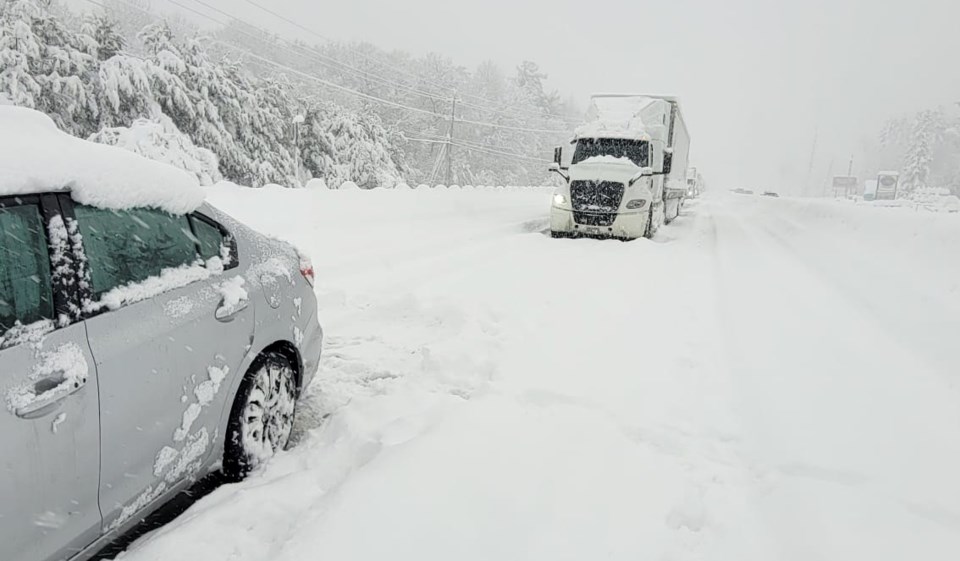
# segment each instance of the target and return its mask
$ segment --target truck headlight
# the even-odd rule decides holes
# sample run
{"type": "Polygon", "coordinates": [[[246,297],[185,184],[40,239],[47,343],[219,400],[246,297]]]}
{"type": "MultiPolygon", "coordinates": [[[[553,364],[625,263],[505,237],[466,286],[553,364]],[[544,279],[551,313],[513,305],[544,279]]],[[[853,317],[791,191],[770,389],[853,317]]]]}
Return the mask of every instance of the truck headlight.
{"type": "Polygon", "coordinates": [[[643,209],[647,201],[643,199],[634,199],[636,200],[631,200],[627,202],[626,208],[632,210],[643,209]]]}
{"type": "Polygon", "coordinates": [[[555,205],[559,206],[564,204],[566,201],[565,195],[557,193],[559,194],[555,194],[553,200],[555,205]]]}

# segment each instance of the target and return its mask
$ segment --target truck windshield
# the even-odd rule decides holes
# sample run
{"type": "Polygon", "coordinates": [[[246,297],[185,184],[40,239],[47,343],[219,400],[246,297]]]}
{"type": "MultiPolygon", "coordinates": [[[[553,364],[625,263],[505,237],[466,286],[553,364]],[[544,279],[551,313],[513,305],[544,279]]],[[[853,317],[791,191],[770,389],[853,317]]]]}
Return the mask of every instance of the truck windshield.
{"type": "Polygon", "coordinates": [[[572,164],[577,164],[589,158],[600,156],[611,156],[617,158],[627,158],[640,167],[648,167],[648,154],[649,144],[645,141],[625,139],[612,139],[608,138],[590,139],[578,139],[572,160],[572,164]]]}

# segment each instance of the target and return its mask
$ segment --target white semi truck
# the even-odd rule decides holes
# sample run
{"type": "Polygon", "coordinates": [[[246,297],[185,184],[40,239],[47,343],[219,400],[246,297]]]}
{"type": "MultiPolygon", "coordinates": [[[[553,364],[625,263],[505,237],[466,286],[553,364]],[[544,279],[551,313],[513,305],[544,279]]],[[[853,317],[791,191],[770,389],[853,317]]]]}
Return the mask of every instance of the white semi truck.
{"type": "Polygon", "coordinates": [[[609,237],[627,239],[652,236],[662,224],[668,223],[679,215],[683,198],[686,194],[690,139],[677,98],[668,96],[611,94],[592,95],[585,123],[576,129],[573,141],[574,151],[569,165],[565,167],[562,148],[556,148],[550,170],[561,175],[565,182],[555,193],[551,210],[551,236],[556,237],[609,237]]]}

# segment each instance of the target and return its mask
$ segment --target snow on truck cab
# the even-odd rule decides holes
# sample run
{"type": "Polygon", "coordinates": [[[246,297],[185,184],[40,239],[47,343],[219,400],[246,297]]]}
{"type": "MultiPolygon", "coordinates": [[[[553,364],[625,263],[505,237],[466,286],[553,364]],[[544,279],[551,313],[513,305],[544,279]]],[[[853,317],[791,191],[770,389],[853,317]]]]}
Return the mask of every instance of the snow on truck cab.
{"type": "Polygon", "coordinates": [[[565,180],[555,193],[551,210],[551,236],[556,237],[590,236],[629,239],[652,236],[662,224],[668,223],[677,217],[687,189],[686,179],[690,139],[676,98],[667,96],[608,94],[593,95],[584,124],[576,129],[573,141],[574,151],[569,166],[563,166],[563,149],[556,148],[550,169],[565,180]]]}

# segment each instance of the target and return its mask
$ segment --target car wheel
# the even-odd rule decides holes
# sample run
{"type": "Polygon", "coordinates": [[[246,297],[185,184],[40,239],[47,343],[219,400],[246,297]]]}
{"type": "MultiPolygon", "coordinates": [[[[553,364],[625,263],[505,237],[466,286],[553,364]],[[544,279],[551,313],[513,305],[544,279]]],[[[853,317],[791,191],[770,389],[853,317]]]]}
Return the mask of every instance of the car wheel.
{"type": "Polygon", "coordinates": [[[266,463],[276,452],[285,448],[292,432],[296,407],[296,377],[294,369],[287,358],[277,353],[269,353],[257,360],[244,378],[232,409],[225,444],[223,468],[224,474],[229,480],[238,481],[247,476],[250,472],[266,463]]]}

